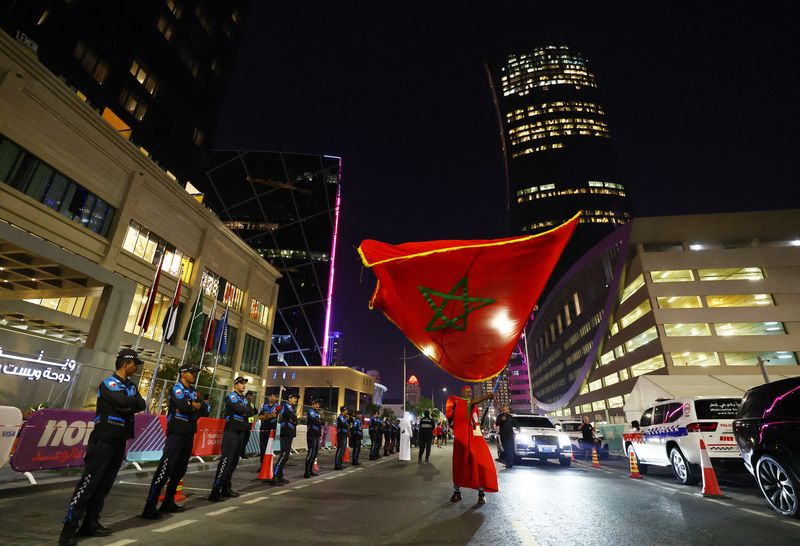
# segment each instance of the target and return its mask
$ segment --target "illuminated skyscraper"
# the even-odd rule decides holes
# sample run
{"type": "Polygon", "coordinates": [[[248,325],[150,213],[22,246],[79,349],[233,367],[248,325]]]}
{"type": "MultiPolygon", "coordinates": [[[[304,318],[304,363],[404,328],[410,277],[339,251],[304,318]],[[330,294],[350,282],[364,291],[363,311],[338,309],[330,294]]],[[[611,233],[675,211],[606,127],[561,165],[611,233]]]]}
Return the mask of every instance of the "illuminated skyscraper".
{"type": "Polygon", "coordinates": [[[598,99],[597,82],[584,57],[566,46],[545,46],[527,53],[509,54],[495,71],[493,84],[499,115],[508,175],[509,230],[511,235],[537,233],[551,229],[583,210],[583,217],[553,276],[553,282],[587,250],[617,227],[630,220],[630,207],[625,189],[620,182],[604,108],[598,99]]]}
{"type": "Polygon", "coordinates": [[[421,395],[421,387],[417,378],[415,375],[411,375],[408,380],[405,386],[406,392],[406,403],[409,405],[414,405],[418,403],[421,395]]]}

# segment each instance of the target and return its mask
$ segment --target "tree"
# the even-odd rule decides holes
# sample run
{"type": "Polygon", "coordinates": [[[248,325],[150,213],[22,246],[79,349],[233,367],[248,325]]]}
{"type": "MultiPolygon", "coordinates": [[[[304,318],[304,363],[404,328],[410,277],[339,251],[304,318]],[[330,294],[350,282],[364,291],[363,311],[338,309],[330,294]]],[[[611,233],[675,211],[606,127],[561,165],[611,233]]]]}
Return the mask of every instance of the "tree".
{"type": "MultiPolygon", "coordinates": [[[[178,379],[178,371],[180,367],[180,359],[171,357],[163,357],[161,363],[153,389],[150,410],[158,414],[167,412],[169,403],[168,391],[178,379]],[[157,408],[159,401],[161,402],[161,408],[157,408]]],[[[200,372],[197,385],[199,393],[205,394],[210,392],[213,372],[208,368],[203,368],[200,372]]],[[[202,351],[198,348],[191,348],[187,353],[185,363],[190,365],[199,366],[202,355],[202,351]]],[[[217,383],[211,395],[212,408],[220,404],[225,393],[217,383]]],[[[140,386],[144,391],[141,395],[146,396],[150,383],[149,378],[146,382],[142,381],[140,386]]],[[[204,365],[213,361],[211,356],[207,355],[204,361],[204,365]]]]}

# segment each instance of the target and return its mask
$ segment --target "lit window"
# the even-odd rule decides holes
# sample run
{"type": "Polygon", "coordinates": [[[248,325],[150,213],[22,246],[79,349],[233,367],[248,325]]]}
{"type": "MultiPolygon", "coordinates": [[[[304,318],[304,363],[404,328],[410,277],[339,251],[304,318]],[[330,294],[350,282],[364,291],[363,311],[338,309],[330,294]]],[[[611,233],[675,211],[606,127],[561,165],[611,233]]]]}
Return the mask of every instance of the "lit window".
{"type": "Polygon", "coordinates": [[[628,380],[629,376],[628,370],[624,368],[618,372],[619,377],[621,381],[628,380]]]}
{"type": "Polygon", "coordinates": [[[593,411],[599,411],[604,410],[606,409],[606,405],[605,400],[600,400],[598,401],[592,402],[592,407],[593,411]]]}
{"type": "Polygon", "coordinates": [[[110,69],[108,64],[100,59],[98,53],[92,48],[82,42],[78,42],[73,51],[74,58],[79,61],[83,69],[89,74],[100,84],[104,83],[108,75],[110,69]]]}
{"type": "Polygon", "coordinates": [[[194,143],[199,146],[202,146],[204,141],[204,134],[199,128],[195,127],[194,131],[193,140],[194,143]]]}
{"type": "Polygon", "coordinates": [[[173,0],[166,0],[166,3],[169,10],[175,17],[177,19],[181,19],[183,13],[181,7],[173,0]]]}
{"type": "Polygon", "coordinates": [[[785,332],[782,322],[753,322],[751,323],[715,323],[715,328],[718,336],[735,336],[758,335],[783,335],[785,332]]]}
{"type": "MultiPolygon", "coordinates": [[[[157,293],[151,314],[148,330],[144,332],[143,337],[157,341],[161,340],[163,330],[162,326],[168,309],[170,304],[171,297],[157,293]]],[[[141,329],[137,324],[147,300],[149,289],[137,283],[136,288],[125,326],[125,331],[137,335],[141,329]]]]}
{"type": "Polygon", "coordinates": [[[705,297],[709,307],[743,307],[770,306],[774,305],[771,294],[742,294],[738,295],[709,295],[705,297]]]}
{"type": "Polygon", "coordinates": [[[600,359],[600,364],[602,365],[606,365],[613,361],[614,357],[613,352],[608,352],[604,354],[603,354],[600,359]]]}
{"type": "Polygon", "coordinates": [[[167,41],[170,41],[174,33],[174,29],[171,24],[169,20],[165,16],[161,16],[157,23],[157,27],[167,41]]]}
{"type": "Polygon", "coordinates": [[[251,299],[251,306],[249,316],[250,319],[255,321],[263,326],[267,326],[269,312],[269,308],[255,299],[251,299]]]}
{"type": "Polygon", "coordinates": [[[658,297],[657,299],[658,305],[660,309],[696,308],[702,307],[701,301],[699,296],[670,296],[668,297],[658,297]]]}
{"type": "Polygon", "coordinates": [[[762,271],[759,267],[745,267],[741,268],[704,269],[699,270],[700,281],[736,280],[756,280],[765,278],[762,271]]]}
{"type": "Polygon", "coordinates": [[[162,270],[176,278],[183,268],[181,279],[186,283],[190,282],[193,265],[193,260],[159,237],[132,220],[129,225],[121,248],[150,263],[156,265],[163,253],[162,270]]]}
{"type": "Polygon", "coordinates": [[[701,367],[716,366],[720,366],[720,362],[717,353],[713,352],[685,352],[681,353],[671,353],[674,366],[697,366],[701,367]]]}
{"type": "Polygon", "coordinates": [[[26,299],[24,301],[76,317],[87,319],[91,319],[93,315],[93,306],[94,298],[90,297],[69,297],[65,298],[26,299]]]}
{"type": "Polygon", "coordinates": [[[685,282],[694,280],[691,270],[669,270],[665,271],[652,271],[650,274],[654,283],[669,282],[685,282]]]}
{"type": "Polygon", "coordinates": [[[620,302],[621,303],[625,301],[643,286],[644,286],[644,278],[642,274],[640,274],[632,281],[627,285],[623,291],[620,302]]]}
{"type": "Polygon", "coordinates": [[[589,384],[589,390],[590,392],[598,390],[602,388],[602,382],[601,380],[597,380],[590,383],[589,384]]]}
{"type": "Polygon", "coordinates": [[[619,382],[618,375],[615,373],[605,377],[603,380],[606,387],[610,386],[619,382]]]}
{"type": "Polygon", "coordinates": [[[704,323],[688,323],[684,324],[664,324],[665,334],[670,337],[683,336],[711,336],[711,331],[709,325],[704,323]]]}
{"type": "Polygon", "coordinates": [[[766,365],[774,366],[775,365],[796,365],[797,361],[794,353],[790,351],[778,351],[774,352],[739,352],[723,353],[727,365],[732,366],[754,366],[758,365],[758,357],[760,356],[766,365]]]}
{"type": "Polygon", "coordinates": [[[620,319],[619,323],[621,328],[625,328],[637,320],[646,313],[651,312],[651,305],[649,300],[645,300],[639,305],[626,315],[620,319]]]}
{"type": "Polygon", "coordinates": [[[147,110],[147,104],[137,95],[129,89],[123,89],[120,98],[120,103],[126,111],[128,111],[136,120],[141,121],[144,117],[147,110]]]}
{"type": "Polygon", "coordinates": [[[624,343],[625,351],[629,353],[642,346],[658,338],[656,327],[652,327],[624,343]]]}
{"type": "Polygon", "coordinates": [[[665,367],[665,363],[663,355],[658,355],[630,367],[630,377],[637,377],[644,374],[652,372],[665,367]]]}
{"type": "Polygon", "coordinates": [[[132,64],[129,72],[145,89],[151,96],[155,96],[158,84],[157,78],[149,70],[136,60],[133,60],[132,64]]]}
{"type": "Polygon", "coordinates": [[[618,397],[609,398],[608,401],[608,406],[610,409],[613,408],[622,408],[624,405],[624,400],[622,396],[616,396],[618,397]]]}

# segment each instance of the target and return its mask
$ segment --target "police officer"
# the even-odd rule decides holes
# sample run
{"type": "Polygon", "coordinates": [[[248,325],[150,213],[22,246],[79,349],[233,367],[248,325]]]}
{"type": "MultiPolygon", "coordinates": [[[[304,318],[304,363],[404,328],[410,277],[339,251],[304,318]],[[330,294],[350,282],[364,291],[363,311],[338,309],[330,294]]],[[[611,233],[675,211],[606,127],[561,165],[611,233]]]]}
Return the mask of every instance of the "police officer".
{"type": "Polygon", "coordinates": [[[278,401],[278,395],[274,392],[269,392],[267,399],[263,404],[259,412],[259,420],[261,420],[260,435],[259,441],[260,443],[260,461],[263,462],[263,458],[265,454],[269,437],[271,431],[277,429],[277,415],[280,408],[278,401]]]}
{"type": "Polygon", "coordinates": [[[183,508],[174,503],[175,490],[186,471],[191,454],[194,436],[197,428],[197,419],[206,413],[206,404],[200,400],[194,386],[200,368],[185,365],[179,369],[179,381],[175,383],[170,391],[167,418],[167,434],[164,450],[158,466],[155,471],[151,485],[141,517],[147,519],[159,519],[160,515],[156,507],[159,495],[165,483],[168,483],[160,511],[171,513],[184,512],[183,508]]]}
{"type": "Polygon", "coordinates": [[[400,421],[399,419],[395,419],[392,423],[393,444],[393,448],[392,453],[396,453],[399,451],[400,437],[401,434],[400,421]]]}
{"type": "Polygon", "coordinates": [[[85,536],[108,536],[112,531],[103,526],[99,520],[105,498],[110,491],[124,458],[126,442],[134,436],[134,414],[145,409],[145,403],[135,386],[129,379],[143,363],[134,349],[123,349],[116,355],[116,371],[98,386],[94,429],[90,435],[84,459],[84,471],[73,493],[59,540],[59,545],[76,545],[78,533],[85,536]]]}
{"type": "Polygon", "coordinates": [[[381,431],[381,422],[378,411],[376,409],[370,419],[369,424],[369,431],[371,443],[371,447],[369,459],[374,460],[380,458],[380,448],[382,432],[381,431]]]}
{"type": "Polygon", "coordinates": [[[251,409],[251,414],[248,420],[248,427],[245,432],[240,455],[241,458],[247,459],[246,449],[249,441],[256,417],[255,416],[258,412],[257,407],[254,401],[254,391],[247,391],[245,394],[246,403],[251,409]]]}
{"type": "Polygon", "coordinates": [[[280,448],[273,479],[269,480],[269,484],[281,486],[289,483],[284,476],[284,470],[292,448],[292,443],[296,435],[296,428],[298,420],[294,406],[297,404],[299,397],[297,393],[288,394],[288,402],[282,404],[278,419],[280,424],[280,448]]]}
{"type": "Polygon", "coordinates": [[[434,421],[430,416],[429,410],[423,410],[423,417],[420,419],[418,437],[419,435],[419,450],[418,463],[422,463],[423,452],[425,455],[425,462],[428,463],[432,445],[433,437],[433,431],[435,427],[434,421]]]}
{"type": "Polygon", "coordinates": [[[350,422],[350,446],[352,449],[352,466],[360,466],[359,458],[363,436],[363,427],[360,410],[355,410],[354,415],[350,422]]]}
{"type": "Polygon", "coordinates": [[[342,470],[343,468],[342,461],[345,450],[347,446],[348,434],[350,424],[348,416],[348,410],[346,406],[340,406],[340,413],[337,417],[336,423],[337,431],[337,447],[335,455],[335,463],[334,470],[342,470]]]}
{"type": "Polygon", "coordinates": [[[392,445],[392,427],[388,416],[385,416],[382,425],[382,429],[384,440],[384,444],[383,455],[387,456],[391,453],[392,445]]]}
{"type": "Polygon", "coordinates": [[[238,493],[232,490],[231,485],[232,476],[238,464],[245,432],[249,425],[248,420],[252,411],[243,394],[248,380],[243,377],[237,377],[233,384],[233,391],[225,397],[225,408],[224,413],[225,425],[221,450],[221,457],[219,461],[209,500],[217,503],[227,497],[239,497],[238,493]]]}
{"type": "Polygon", "coordinates": [[[320,400],[314,400],[311,407],[308,411],[306,416],[307,432],[307,455],[305,463],[305,469],[304,478],[308,478],[319,475],[313,471],[313,465],[318,455],[320,441],[322,430],[322,421],[319,413],[320,405],[320,400]]]}

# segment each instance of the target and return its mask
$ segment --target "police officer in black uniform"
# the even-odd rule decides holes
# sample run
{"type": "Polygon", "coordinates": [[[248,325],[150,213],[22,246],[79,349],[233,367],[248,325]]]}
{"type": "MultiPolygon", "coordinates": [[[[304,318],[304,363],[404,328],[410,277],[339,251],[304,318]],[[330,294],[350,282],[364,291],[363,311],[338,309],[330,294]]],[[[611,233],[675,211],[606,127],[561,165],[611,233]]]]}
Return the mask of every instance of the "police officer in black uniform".
{"type": "Polygon", "coordinates": [[[392,453],[396,453],[399,451],[400,437],[401,433],[400,420],[396,418],[392,424],[393,444],[393,448],[392,453]]]}
{"type": "Polygon", "coordinates": [[[233,386],[234,390],[225,397],[225,408],[224,413],[225,425],[221,450],[221,457],[219,461],[209,500],[217,503],[227,497],[236,497],[240,495],[231,488],[232,476],[238,464],[245,432],[249,426],[248,419],[251,415],[252,409],[248,404],[243,394],[248,380],[243,377],[236,377],[233,386]]]}
{"type": "Polygon", "coordinates": [[[160,513],[155,507],[164,484],[168,481],[167,487],[160,511],[171,513],[183,512],[184,508],[177,505],[174,501],[176,489],[188,466],[197,427],[197,419],[206,413],[206,405],[199,397],[194,385],[200,369],[187,364],[179,369],[179,381],[175,383],[170,391],[167,418],[167,433],[165,445],[161,459],[156,469],[141,517],[147,519],[160,519],[160,513]]]}
{"type": "Polygon", "coordinates": [[[342,461],[345,449],[347,448],[348,433],[350,425],[348,415],[348,410],[346,406],[340,406],[340,413],[337,417],[336,423],[337,431],[337,447],[335,455],[335,463],[334,470],[342,470],[343,468],[342,461]]]}
{"type": "Polygon", "coordinates": [[[275,392],[271,392],[267,395],[267,399],[263,404],[259,412],[259,420],[261,420],[259,443],[260,441],[260,461],[263,462],[263,458],[265,454],[269,438],[270,432],[277,429],[277,415],[280,408],[278,401],[278,397],[275,392]]]}
{"type": "Polygon", "coordinates": [[[129,379],[143,363],[134,349],[122,349],[116,357],[116,371],[99,385],[97,397],[95,424],[89,438],[84,461],[84,471],[73,493],[59,540],[59,545],[76,545],[78,534],[85,536],[108,536],[112,531],[98,522],[105,498],[110,491],[124,458],[126,442],[134,436],[134,414],[145,409],[145,403],[135,386],[129,379]]]}
{"type": "Polygon", "coordinates": [[[255,393],[252,391],[246,391],[245,396],[247,404],[251,409],[251,415],[248,419],[248,427],[244,435],[240,457],[244,459],[248,459],[246,448],[250,438],[258,410],[256,403],[254,401],[254,397],[255,393]]]}
{"type": "Polygon", "coordinates": [[[307,432],[307,455],[305,463],[305,469],[304,478],[310,478],[319,475],[313,471],[313,466],[318,454],[320,441],[322,430],[322,421],[319,413],[320,405],[320,400],[314,400],[311,407],[308,411],[306,416],[307,432]]]}
{"type": "Polygon", "coordinates": [[[384,418],[382,425],[382,429],[384,440],[384,444],[383,455],[387,456],[391,453],[392,445],[392,427],[388,416],[384,418]]]}
{"type": "Polygon", "coordinates": [[[363,427],[360,410],[355,410],[354,415],[350,423],[350,446],[352,450],[352,456],[351,460],[353,466],[360,466],[359,458],[363,436],[363,427]]]}
{"type": "Polygon", "coordinates": [[[284,476],[284,470],[292,448],[292,443],[296,435],[296,427],[298,422],[295,407],[299,399],[298,393],[293,393],[288,395],[288,401],[282,404],[278,420],[280,424],[280,449],[276,465],[273,479],[269,480],[269,484],[281,486],[290,483],[284,476]]]}
{"type": "Polygon", "coordinates": [[[371,442],[371,446],[369,460],[375,460],[380,457],[381,431],[381,421],[377,409],[373,414],[369,421],[369,433],[371,442]]]}
{"type": "Polygon", "coordinates": [[[423,410],[423,417],[420,419],[418,436],[419,438],[419,450],[418,463],[422,463],[423,452],[425,455],[425,462],[428,463],[432,445],[433,435],[433,431],[435,427],[435,422],[430,416],[429,410],[423,410]]]}

